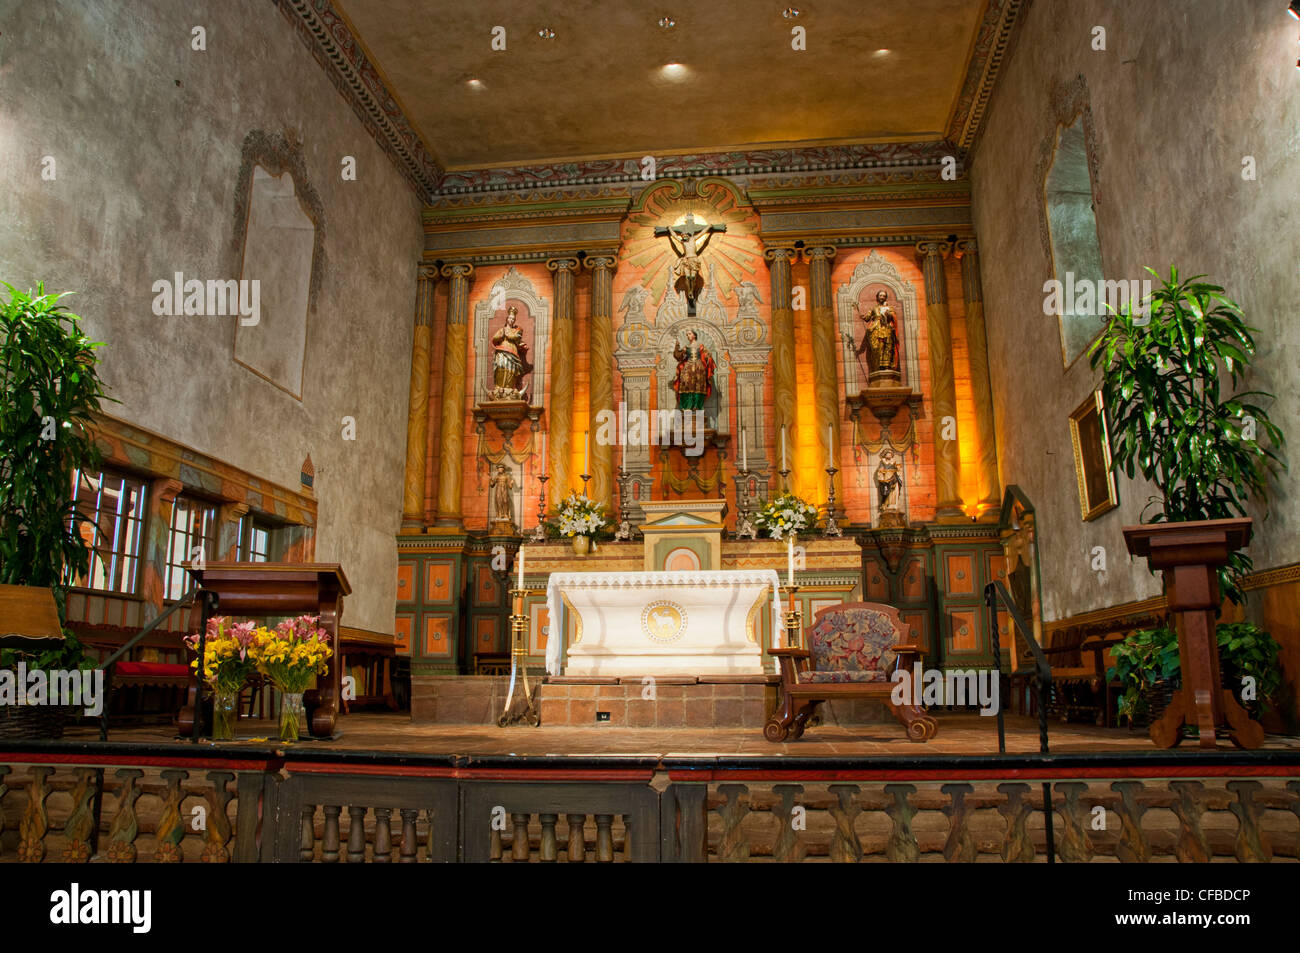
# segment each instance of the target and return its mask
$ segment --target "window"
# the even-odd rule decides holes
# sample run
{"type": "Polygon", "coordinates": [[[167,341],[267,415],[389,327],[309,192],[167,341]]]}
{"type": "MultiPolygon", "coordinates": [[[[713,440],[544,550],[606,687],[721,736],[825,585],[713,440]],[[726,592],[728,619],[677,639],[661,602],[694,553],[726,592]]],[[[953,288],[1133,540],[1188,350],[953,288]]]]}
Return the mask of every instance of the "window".
{"type": "Polygon", "coordinates": [[[274,527],[247,513],[240,521],[237,560],[247,562],[269,562],[272,558],[272,547],[274,527]]]}
{"type": "Polygon", "coordinates": [[[164,600],[178,600],[193,584],[183,565],[195,558],[195,550],[201,547],[205,559],[210,558],[215,554],[216,507],[203,501],[178,496],[173,504],[164,581],[164,600]]]}
{"type": "Polygon", "coordinates": [[[80,514],[89,521],[80,523],[79,532],[91,550],[87,573],[69,576],[70,585],[133,595],[137,592],[145,494],[145,483],[113,473],[77,470],[74,475],[75,504],[80,514]]]}

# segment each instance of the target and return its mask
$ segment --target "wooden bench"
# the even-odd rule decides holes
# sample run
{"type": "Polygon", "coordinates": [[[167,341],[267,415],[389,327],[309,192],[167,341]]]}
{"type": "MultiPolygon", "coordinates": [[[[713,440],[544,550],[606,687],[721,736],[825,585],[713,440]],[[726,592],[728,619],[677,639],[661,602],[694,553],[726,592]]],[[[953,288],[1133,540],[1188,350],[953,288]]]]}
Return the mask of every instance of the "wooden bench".
{"type": "Polygon", "coordinates": [[[781,701],[763,729],[766,740],[776,743],[800,738],[819,703],[840,699],[877,698],[887,703],[896,719],[904,726],[909,741],[924,742],[935,735],[938,723],[918,704],[896,704],[892,696],[894,687],[891,677],[896,668],[910,673],[922,650],[910,626],[902,623],[897,609],[877,603],[848,603],[819,610],[806,634],[809,647],[781,647],[768,650],[779,661],[781,681],[781,701]]]}
{"type": "MultiPolygon", "coordinates": [[[[1067,626],[1046,632],[1044,652],[1051,666],[1051,690],[1047,715],[1064,723],[1081,720],[1105,727],[1113,726],[1116,722],[1113,688],[1107,679],[1108,653],[1110,648],[1124,639],[1125,632],[1101,631],[1082,626],[1067,626]]],[[[1027,669],[1018,669],[1011,676],[1013,698],[1024,714],[1035,714],[1037,701],[1028,686],[1034,675],[1027,669]]]]}

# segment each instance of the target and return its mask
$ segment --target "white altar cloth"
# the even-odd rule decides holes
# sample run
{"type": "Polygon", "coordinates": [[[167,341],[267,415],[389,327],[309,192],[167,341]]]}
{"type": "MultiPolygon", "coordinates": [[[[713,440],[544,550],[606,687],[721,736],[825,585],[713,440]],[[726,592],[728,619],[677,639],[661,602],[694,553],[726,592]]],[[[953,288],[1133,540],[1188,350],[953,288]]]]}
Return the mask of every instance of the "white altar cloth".
{"type": "Polygon", "coordinates": [[[775,570],[675,572],[608,572],[552,573],[547,586],[547,608],[551,622],[546,655],[547,673],[560,676],[562,648],[566,633],[561,624],[561,606],[576,618],[573,643],[568,646],[564,675],[763,674],[760,614],[771,606],[772,633],[780,633],[780,582],[775,570]]]}

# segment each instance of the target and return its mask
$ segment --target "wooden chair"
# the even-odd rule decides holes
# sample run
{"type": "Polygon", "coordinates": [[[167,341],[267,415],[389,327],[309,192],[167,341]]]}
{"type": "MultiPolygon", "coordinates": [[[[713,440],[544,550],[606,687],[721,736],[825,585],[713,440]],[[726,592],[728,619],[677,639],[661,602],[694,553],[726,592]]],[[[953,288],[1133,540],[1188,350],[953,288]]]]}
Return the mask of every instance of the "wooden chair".
{"type": "Polygon", "coordinates": [[[810,648],[794,647],[772,648],[768,652],[779,660],[781,683],[781,702],[764,727],[764,738],[773,743],[800,738],[820,702],[842,699],[876,698],[887,702],[895,718],[905,727],[908,739],[920,743],[936,735],[937,723],[920,704],[895,704],[891,676],[897,668],[909,672],[922,651],[910,627],[902,623],[897,609],[876,603],[850,603],[819,610],[807,635],[810,648]]]}

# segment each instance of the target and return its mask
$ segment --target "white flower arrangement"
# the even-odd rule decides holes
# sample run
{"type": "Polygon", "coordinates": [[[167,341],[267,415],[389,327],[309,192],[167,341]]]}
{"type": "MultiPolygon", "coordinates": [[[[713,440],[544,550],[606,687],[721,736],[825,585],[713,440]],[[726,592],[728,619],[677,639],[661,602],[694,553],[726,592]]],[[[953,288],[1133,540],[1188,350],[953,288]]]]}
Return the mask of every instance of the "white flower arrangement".
{"type": "Polygon", "coordinates": [[[593,536],[608,523],[602,512],[602,506],[590,500],[587,496],[571,493],[568,497],[559,503],[557,508],[558,518],[558,528],[560,535],[569,537],[580,536],[593,536]]]}
{"type": "Polygon", "coordinates": [[[818,513],[817,507],[804,501],[792,493],[786,493],[776,499],[765,502],[754,516],[754,523],[761,533],[775,540],[781,540],[789,536],[796,536],[813,528],[816,522],[818,513]]]}

